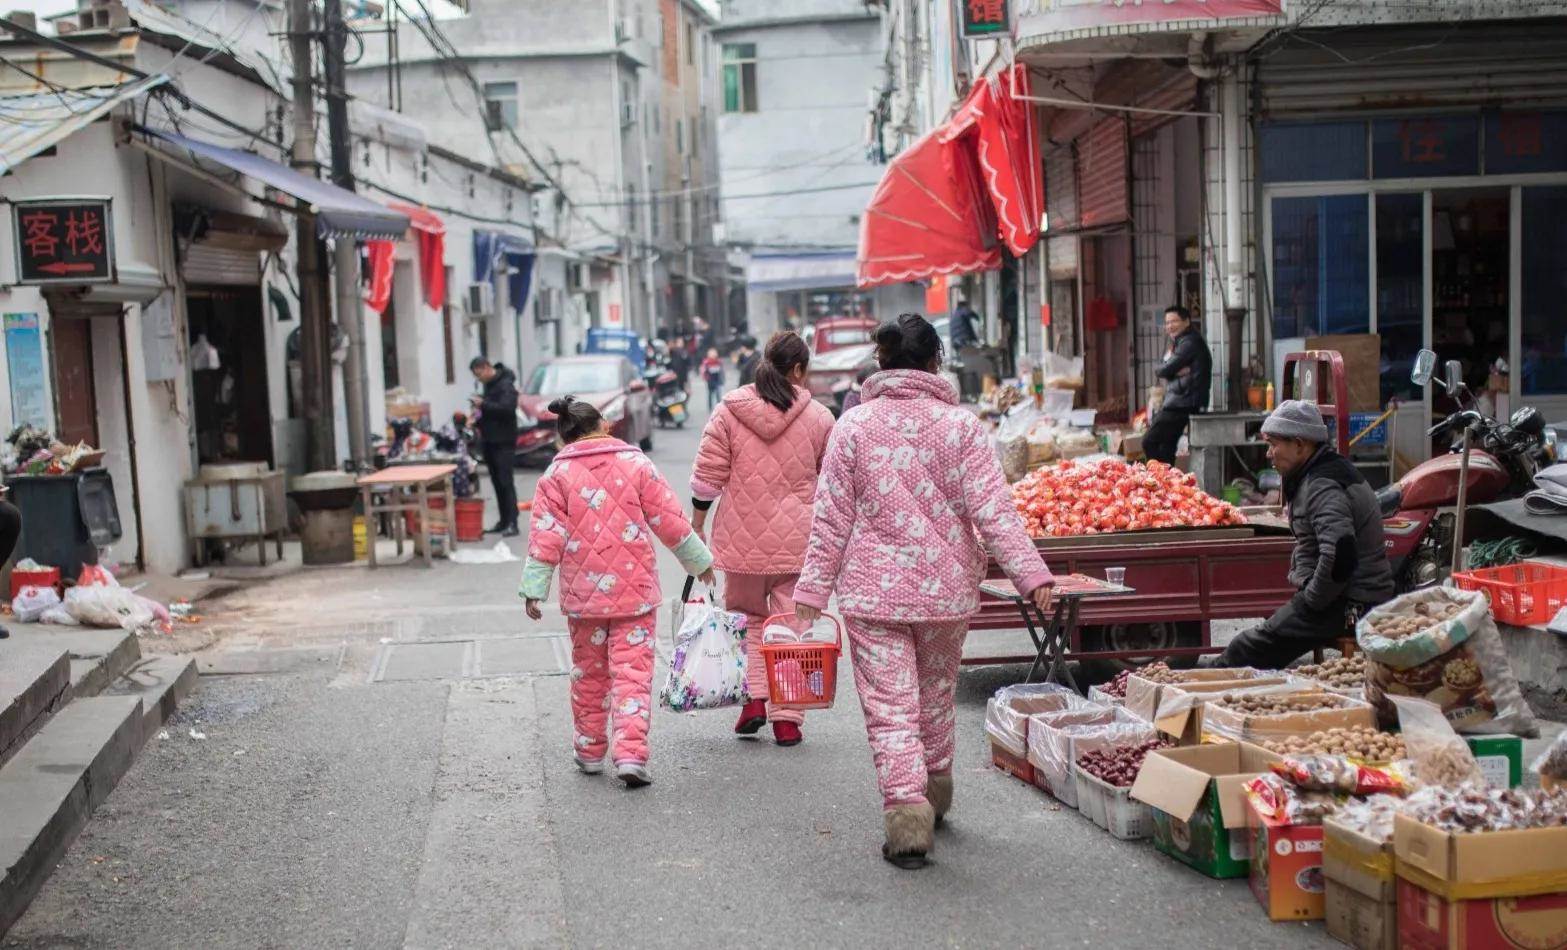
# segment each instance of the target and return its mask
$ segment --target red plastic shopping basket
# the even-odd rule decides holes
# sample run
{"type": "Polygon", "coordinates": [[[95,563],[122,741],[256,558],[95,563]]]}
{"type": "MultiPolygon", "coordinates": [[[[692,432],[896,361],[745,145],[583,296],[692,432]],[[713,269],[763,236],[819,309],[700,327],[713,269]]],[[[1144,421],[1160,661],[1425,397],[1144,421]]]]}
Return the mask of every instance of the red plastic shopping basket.
{"type": "Polygon", "coordinates": [[[837,618],[822,614],[823,619],[831,621],[835,628],[836,642],[804,641],[766,641],[769,628],[785,627],[798,638],[811,626],[802,622],[792,614],[771,616],[762,623],[763,642],[760,648],[767,675],[770,702],[775,708],[802,710],[830,708],[835,700],[837,663],[842,650],[842,626],[837,618]]]}
{"type": "Polygon", "coordinates": [[[1485,592],[1489,598],[1493,615],[1499,622],[1520,626],[1548,623],[1567,601],[1567,567],[1540,562],[1526,561],[1519,564],[1454,573],[1453,582],[1460,590],[1485,592]]]}

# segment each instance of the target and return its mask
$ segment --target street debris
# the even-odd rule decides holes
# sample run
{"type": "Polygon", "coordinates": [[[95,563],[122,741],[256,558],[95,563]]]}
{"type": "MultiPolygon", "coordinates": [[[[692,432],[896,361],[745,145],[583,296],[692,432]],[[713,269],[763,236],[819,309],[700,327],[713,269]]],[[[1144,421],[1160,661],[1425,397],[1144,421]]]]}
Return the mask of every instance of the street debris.
{"type": "Polygon", "coordinates": [[[454,563],[468,565],[499,564],[514,562],[520,560],[505,542],[501,540],[493,548],[487,549],[459,548],[451,553],[448,559],[454,563]]]}
{"type": "Polygon", "coordinates": [[[160,731],[157,735],[157,737],[160,741],[164,740],[168,740],[170,737],[170,733],[165,729],[160,731]]]}
{"type": "Polygon", "coordinates": [[[205,740],[208,738],[206,734],[198,730],[194,727],[189,728],[189,734],[190,738],[198,741],[205,740]]]}

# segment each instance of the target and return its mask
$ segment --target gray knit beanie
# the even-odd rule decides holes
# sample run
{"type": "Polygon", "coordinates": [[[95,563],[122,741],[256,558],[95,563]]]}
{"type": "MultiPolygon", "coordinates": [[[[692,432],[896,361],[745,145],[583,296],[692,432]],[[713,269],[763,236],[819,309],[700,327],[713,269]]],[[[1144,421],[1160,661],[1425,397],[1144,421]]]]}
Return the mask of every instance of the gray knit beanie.
{"type": "Polygon", "coordinates": [[[1297,438],[1319,443],[1326,443],[1329,439],[1328,431],[1317,405],[1306,401],[1293,399],[1282,401],[1263,423],[1261,430],[1263,434],[1286,438],[1297,438]]]}

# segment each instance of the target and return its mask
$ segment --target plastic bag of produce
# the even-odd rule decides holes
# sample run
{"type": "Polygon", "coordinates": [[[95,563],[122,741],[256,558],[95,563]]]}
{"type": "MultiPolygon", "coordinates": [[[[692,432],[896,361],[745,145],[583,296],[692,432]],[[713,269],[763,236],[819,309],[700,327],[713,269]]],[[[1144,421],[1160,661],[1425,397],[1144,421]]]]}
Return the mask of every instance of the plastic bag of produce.
{"type": "Polygon", "coordinates": [[[1124,711],[1108,707],[1086,707],[1078,709],[1035,715],[1030,719],[1027,738],[1027,759],[1035,769],[1036,785],[1041,779],[1051,792],[1069,804],[1075,804],[1075,796],[1070,790],[1073,783],[1071,768],[1074,757],[1074,738],[1097,734],[1098,730],[1128,722],[1124,711]]]}
{"type": "Polygon", "coordinates": [[[986,722],[986,733],[993,741],[1012,754],[1020,758],[1027,755],[1028,717],[1041,713],[1084,708],[1091,704],[1072,690],[1058,684],[1021,684],[1003,687],[996,692],[987,703],[986,722]]]}
{"type": "Polygon", "coordinates": [[[1030,448],[1028,438],[1035,425],[1041,418],[1041,413],[1030,399],[1014,406],[1002,416],[997,429],[996,436],[1001,467],[1009,482],[1017,482],[1029,472],[1030,448]]]}
{"type": "Polygon", "coordinates": [[[1398,717],[1388,697],[1409,696],[1426,699],[1440,706],[1453,727],[1463,733],[1536,735],[1538,729],[1519,689],[1484,593],[1433,588],[1406,594],[1368,612],[1357,625],[1357,640],[1366,657],[1366,697],[1377,709],[1382,722],[1389,725],[1398,717]]]}
{"type": "Polygon", "coordinates": [[[1411,697],[1391,696],[1389,700],[1397,710],[1397,717],[1415,782],[1421,786],[1455,787],[1466,784],[1485,784],[1483,772],[1468,745],[1454,730],[1442,708],[1435,703],[1411,697]]]}

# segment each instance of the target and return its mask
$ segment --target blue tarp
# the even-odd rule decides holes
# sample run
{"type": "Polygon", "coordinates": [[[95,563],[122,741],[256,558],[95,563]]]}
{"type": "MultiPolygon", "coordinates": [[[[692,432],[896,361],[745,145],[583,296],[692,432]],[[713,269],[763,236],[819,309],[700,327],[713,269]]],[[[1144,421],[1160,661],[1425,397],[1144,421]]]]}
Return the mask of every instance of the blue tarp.
{"type": "Polygon", "coordinates": [[[534,249],[531,243],[517,235],[486,230],[475,230],[473,234],[475,283],[487,283],[493,280],[495,264],[503,259],[511,270],[509,277],[508,294],[512,309],[520,313],[526,305],[531,286],[531,277],[535,259],[534,249]]]}

